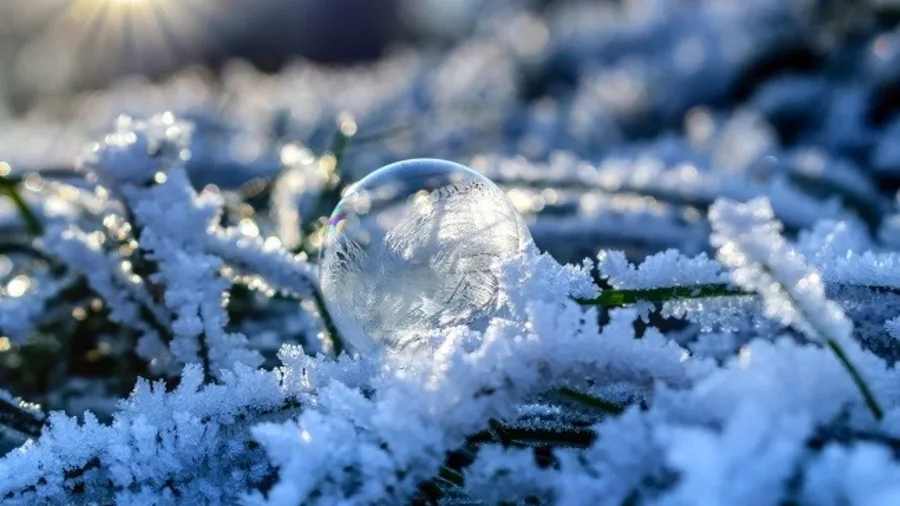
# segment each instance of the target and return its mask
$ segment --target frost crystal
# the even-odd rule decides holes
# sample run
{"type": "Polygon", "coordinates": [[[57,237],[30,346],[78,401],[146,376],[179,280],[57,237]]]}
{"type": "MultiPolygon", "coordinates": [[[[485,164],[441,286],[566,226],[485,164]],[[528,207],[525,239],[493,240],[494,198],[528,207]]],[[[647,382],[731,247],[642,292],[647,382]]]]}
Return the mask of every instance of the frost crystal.
{"type": "Polygon", "coordinates": [[[805,259],[780,235],[781,224],[774,220],[774,212],[766,199],[760,198],[744,204],[723,200],[718,201],[709,212],[715,233],[711,237],[712,244],[717,247],[719,260],[732,270],[732,276],[736,284],[760,293],[764,301],[766,314],[783,322],[794,326],[813,340],[849,340],[853,326],[838,305],[827,299],[821,274],[816,270],[807,266],[805,259]]]}

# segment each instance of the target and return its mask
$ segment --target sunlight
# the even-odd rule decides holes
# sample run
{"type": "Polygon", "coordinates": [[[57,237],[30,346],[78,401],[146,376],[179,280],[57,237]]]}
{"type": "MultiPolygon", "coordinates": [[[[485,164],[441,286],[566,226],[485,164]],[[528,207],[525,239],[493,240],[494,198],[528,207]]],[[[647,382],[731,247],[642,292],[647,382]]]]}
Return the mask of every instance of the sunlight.
{"type": "Polygon", "coordinates": [[[164,72],[186,62],[199,61],[212,44],[213,36],[212,29],[217,13],[217,2],[206,0],[65,0],[55,15],[38,30],[20,57],[19,68],[22,76],[42,87],[64,86],[75,75],[99,76],[122,73],[146,73],[164,72]],[[59,55],[58,59],[46,59],[47,54],[59,55]]]}

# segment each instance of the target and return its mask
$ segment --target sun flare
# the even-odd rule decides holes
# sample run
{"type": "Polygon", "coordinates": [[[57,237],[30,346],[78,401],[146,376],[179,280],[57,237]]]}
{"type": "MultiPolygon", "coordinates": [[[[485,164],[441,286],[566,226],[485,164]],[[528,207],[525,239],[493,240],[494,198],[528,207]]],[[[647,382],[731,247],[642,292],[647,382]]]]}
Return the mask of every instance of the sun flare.
{"type": "Polygon", "coordinates": [[[179,63],[198,60],[211,44],[213,37],[211,26],[215,23],[218,2],[207,0],[61,0],[62,6],[47,23],[37,30],[20,58],[20,69],[27,78],[43,86],[54,80],[62,86],[75,74],[100,76],[121,73],[154,73],[177,67],[179,63]],[[59,54],[59,58],[51,61],[42,55],[59,54]]]}

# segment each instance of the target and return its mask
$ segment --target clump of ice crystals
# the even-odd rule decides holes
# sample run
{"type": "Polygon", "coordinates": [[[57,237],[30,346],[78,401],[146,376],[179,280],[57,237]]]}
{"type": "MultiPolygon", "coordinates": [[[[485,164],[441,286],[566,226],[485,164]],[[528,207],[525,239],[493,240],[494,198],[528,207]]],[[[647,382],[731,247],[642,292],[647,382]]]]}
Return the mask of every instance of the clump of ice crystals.
{"type": "Polygon", "coordinates": [[[433,159],[414,159],[388,165],[370,174],[348,189],[331,216],[320,260],[320,274],[323,295],[328,309],[342,336],[361,353],[371,353],[383,347],[395,352],[422,349],[428,340],[425,336],[437,329],[454,325],[482,326],[497,306],[498,280],[492,270],[492,263],[517,255],[533,244],[527,226],[503,191],[488,179],[467,167],[448,161],[433,159]]]}

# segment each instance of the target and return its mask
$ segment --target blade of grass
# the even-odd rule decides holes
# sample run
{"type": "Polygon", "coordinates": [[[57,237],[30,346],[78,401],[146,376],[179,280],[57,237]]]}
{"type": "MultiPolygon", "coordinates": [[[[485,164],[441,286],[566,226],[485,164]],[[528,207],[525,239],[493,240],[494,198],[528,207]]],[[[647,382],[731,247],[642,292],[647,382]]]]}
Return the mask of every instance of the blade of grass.
{"type": "Polygon", "coordinates": [[[618,307],[639,302],[664,302],[677,299],[708,298],[727,296],[746,296],[753,295],[753,293],[744,291],[727,284],[723,283],[691,286],[676,286],[660,288],[642,289],[611,289],[603,290],[597,297],[588,299],[575,299],[579,304],[609,307],[618,307]]]}
{"type": "Polygon", "coordinates": [[[563,387],[559,389],[559,393],[566,398],[584,405],[598,410],[611,415],[617,415],[622,413],[625,408],[617,404],[602,398],[583,392],[577,390],[570,387],[563,387]]]}
{"type": "Polygon", "coordinates": [[[319,313],[329,339],[331,341],[335,356],[340,355],[345,348],[343,339],[326,306],[324,299],[318,286],[313,291],[313,300],[319,313]]]}
{"type": "Polygon", "coordinates": [[[43,234],[43,225],[37,216],[23,198],[19,188],[19,182],[12,179],[6,176],[0,176],[0,192],[8,198],[16,208],[24,224],[28,233],[33,236],[39,236],[43,234]]]}
{"type": "Polygon", "coordinates": [[[22,408],[12,401],[0,396],[0,423],[30,437],[39,437],[43,427],[43,421],[37,414],[22,408]]]}
{"type": "Polygon", "coordinates": [[[828,339],[825,344],[830,348],[849,375],[862,396],[868,408],[876,420],[880,420],[884,417],[884,412],[868,385],[862,377],[858,370],[849,358],[841,345],[832,339],[828,339]]]}

